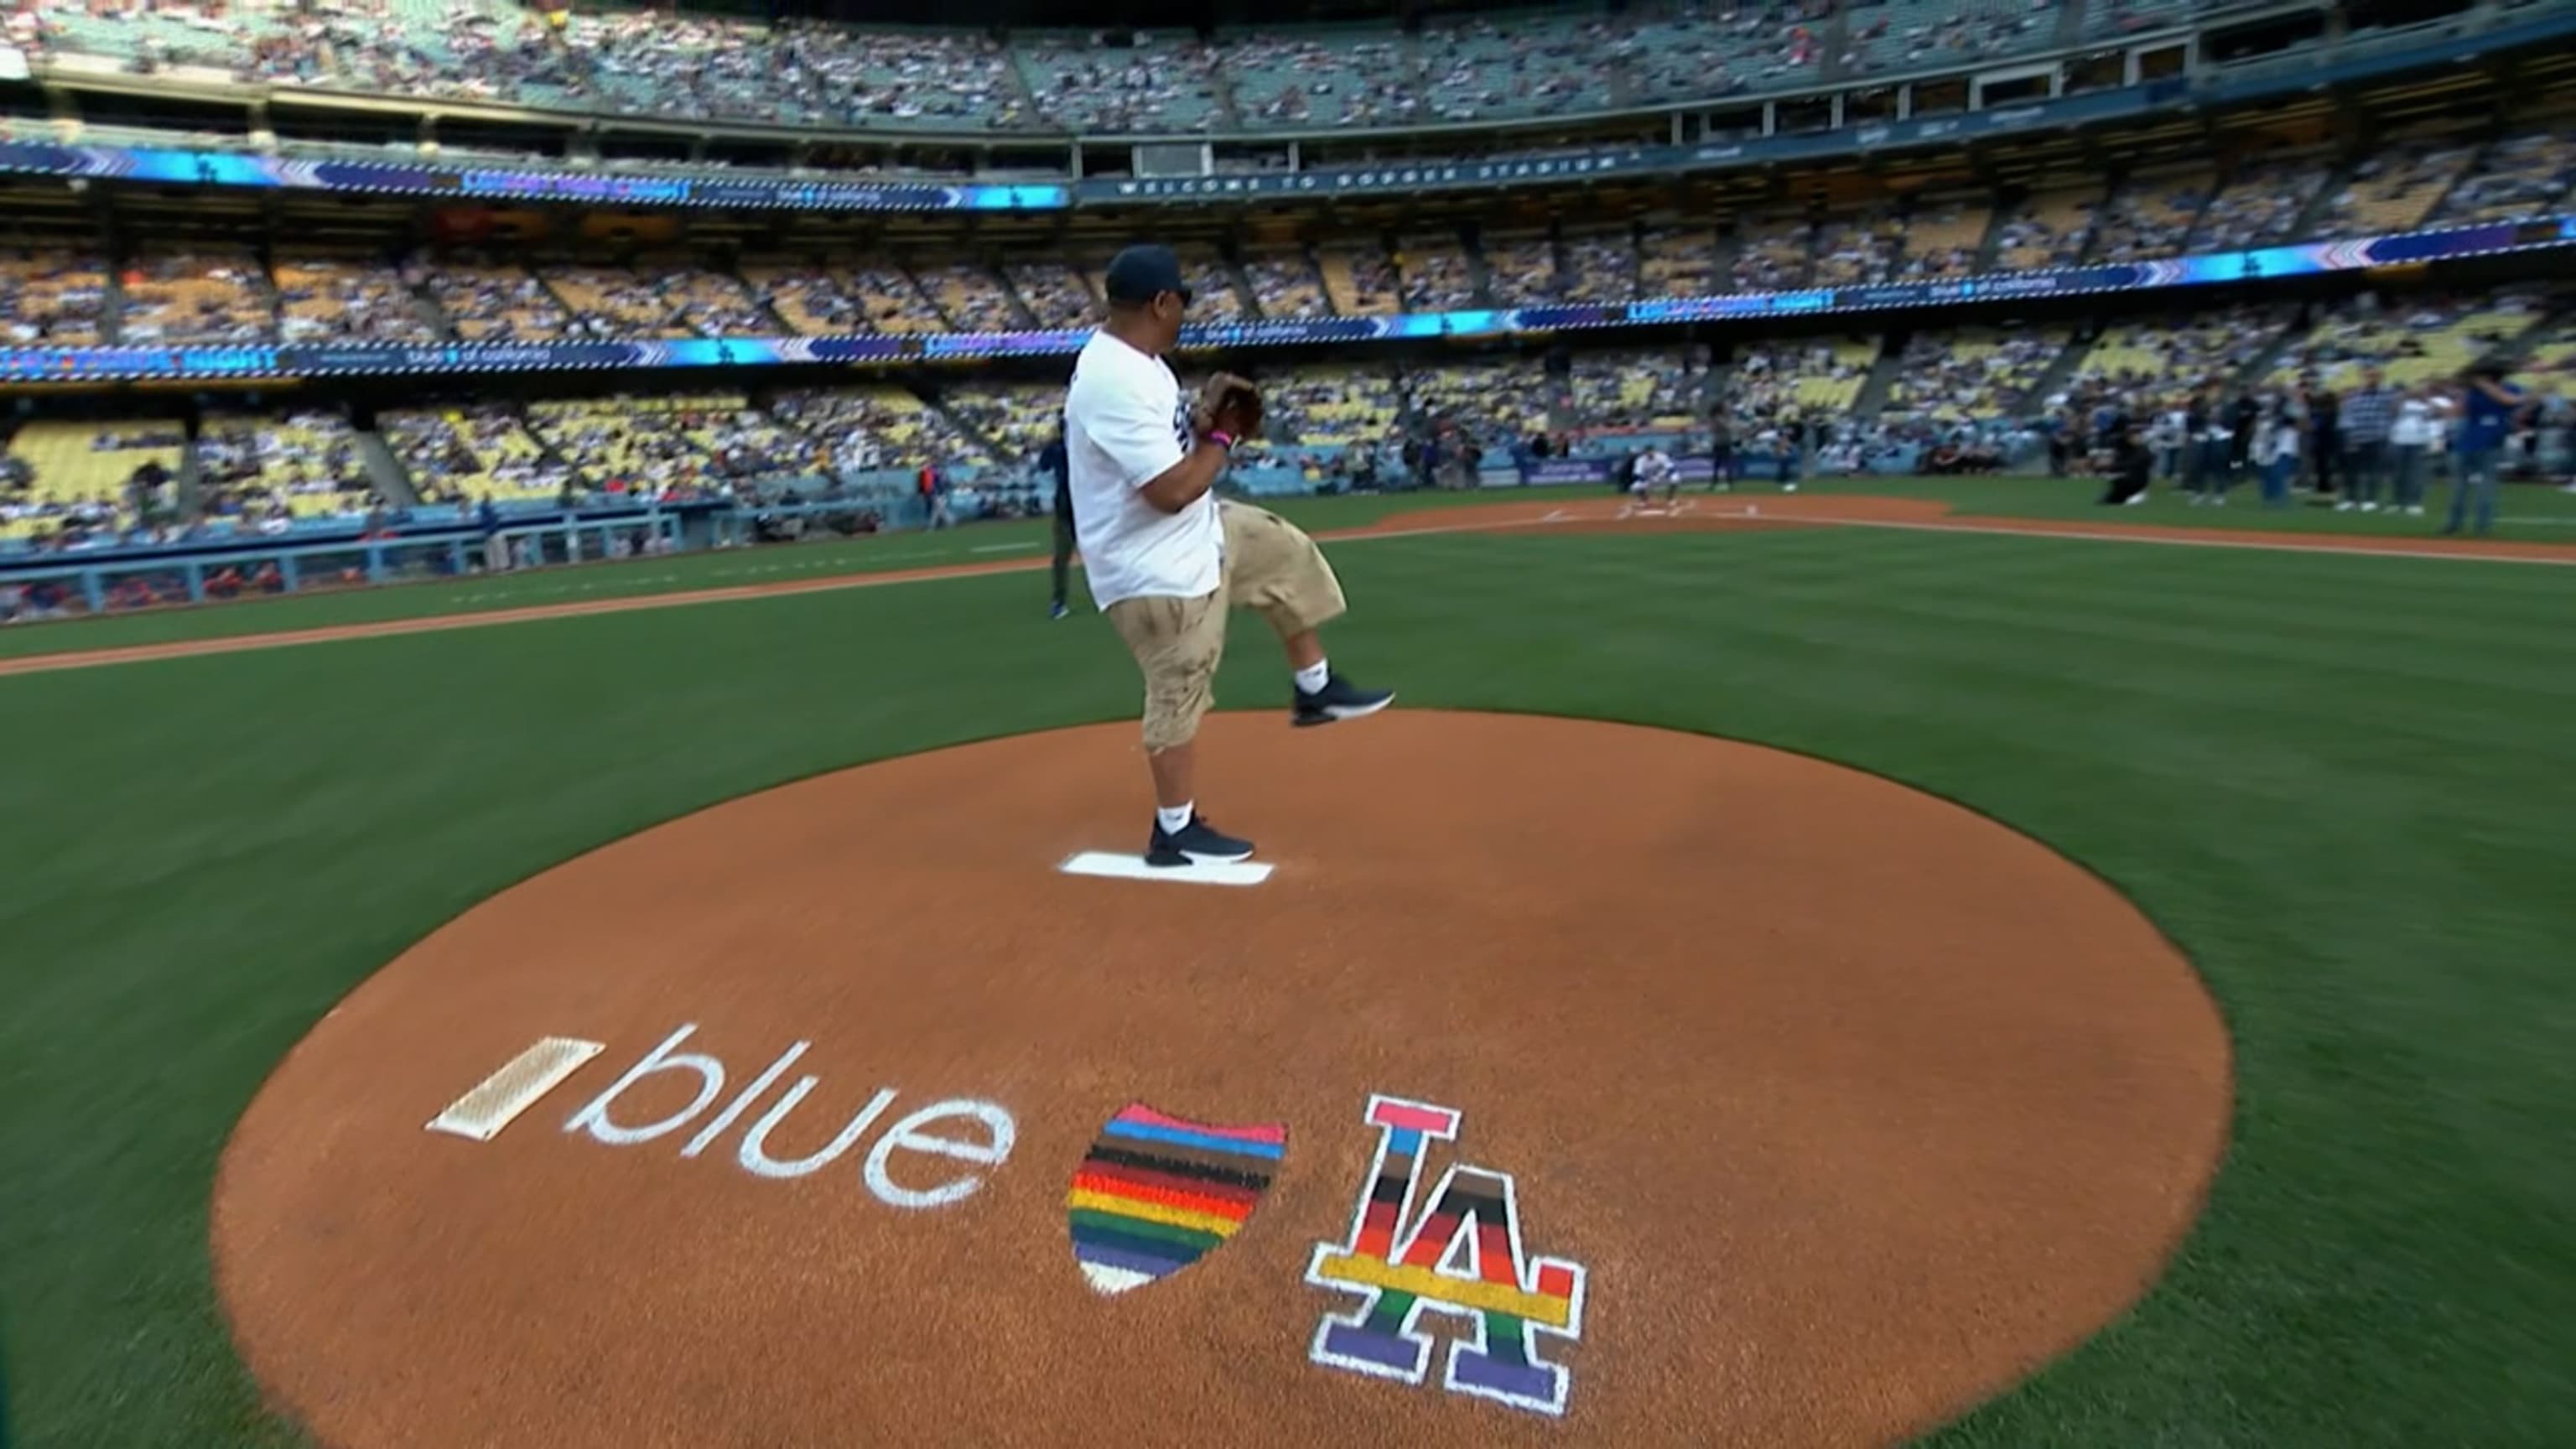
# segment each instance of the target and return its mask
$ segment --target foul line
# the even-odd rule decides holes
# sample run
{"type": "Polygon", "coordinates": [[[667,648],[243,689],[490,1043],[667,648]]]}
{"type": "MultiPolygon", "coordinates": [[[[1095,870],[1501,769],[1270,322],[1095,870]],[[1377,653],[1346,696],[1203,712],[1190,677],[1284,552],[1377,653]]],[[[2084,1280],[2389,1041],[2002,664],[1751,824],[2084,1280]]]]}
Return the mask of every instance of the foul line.
{"type": "MultiPolygon", "coordinates": [[[[780,599],[808,594],[1033,572],[1049,566],[1042,559],[986,561],[553,604],[543,604],[231,636],[0,658],[0,677],[310,645],[732,602],[780,599]]],[[[2098,530],[2056,526],[2015,527],[1950,521],[1903,521],[1789,512],[1761,512],[1750,506],[1742,511],[1710,511],[1691,515],[1695,521],[1740,519],[1771,523],[2003,537],[2036,541],[2066,540],[2335,555],[2351,557],[2576,566],[2576,551],[2560,557],[2424,548],[2363,547],[2310,541],[2319,535],[2284,535],[2282,539],[2186,538],[2123,530],[2098,530]]],[[[1319,534],[1318,539],[1340,546],[1373,541],[1617,523],[1609,514],[1573,514],[1560,507],[1538,517],[1403,527],[1377,526],[1319,534]]]]}

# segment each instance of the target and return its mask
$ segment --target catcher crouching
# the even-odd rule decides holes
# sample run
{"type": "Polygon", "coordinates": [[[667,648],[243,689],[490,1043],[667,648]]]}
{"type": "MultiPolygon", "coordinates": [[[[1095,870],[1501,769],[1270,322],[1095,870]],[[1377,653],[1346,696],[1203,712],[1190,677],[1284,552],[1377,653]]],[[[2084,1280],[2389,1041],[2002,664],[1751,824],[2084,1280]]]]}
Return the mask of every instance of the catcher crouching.
{"type": "Polygon", "coordinates": [[[1241,377],[1219,372],[1187,402],[1163,357],[1174,346],[1193,294],[1170,248],[1141,244],[1119,252],[1105,274],[1109,316],[1079,354],[1065,404],[1067,467],[1079,544],[1093,598],[1134,655],[1145,680],[1144,735],[1157,811],[1145,858],[1157,867],[1247,860],[1253,843],[1224,834],[1195,809],[1195,739],[1200,721],[1214,701],[1213,680],[1225,646],[1225,612],[1233,606],[1258,610],[1280,638],[1296,685],[1293,723],[1318,725],[1374,713],[1392,701],[1392,692],[1360,689],[1331,669],[1317,630],[1347,609],[1342,588],[1318,547],[1304,532],[1266,510],[1212,496],[1236,443],[1260,434],[1264,411],[1258,388],[1241,377]]]}

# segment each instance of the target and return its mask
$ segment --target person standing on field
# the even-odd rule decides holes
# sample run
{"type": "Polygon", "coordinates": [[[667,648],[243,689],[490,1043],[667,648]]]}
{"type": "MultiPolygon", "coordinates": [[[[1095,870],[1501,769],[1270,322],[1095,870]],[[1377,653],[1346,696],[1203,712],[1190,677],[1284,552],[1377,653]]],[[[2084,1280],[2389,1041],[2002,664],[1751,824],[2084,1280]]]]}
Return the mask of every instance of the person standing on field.
{"type": "Polygon", "coordinates": [[[2475,533],[2484,536],[2493,528],[2500,465],[2513,418],[2526,400],[2523,393],[2506,382],[2502,364],[2482,360],[2467,371],[2460,386],[2461,408],[2454,452],[2456,460],[2450,506],[2442,534],[2456,534],[2473,519],[2475,533]]]}
{"type": "Polygon", "coordinates": [[[2382,369],[2373,364],[2364,369],[2364,385],[2343,400],[2340,416],[2344,495],[2334,506],[2340,511],[2376,511],[2379,486],[2388,469],[2388,449],[2399,395],[2385,385],[2382,369]]]}
{"type": "Polygon", "coordinates": [[[1039,454],[1039,470],[1042,476],[1051,477],[1054,484],[1051,514],[1053,549],[1051,565],[1052,600],[1049,617],[1060,620],[1069,616],[1068,593],[1069,564],[1076,548],[1065,437],[1061,429],[1039,454]]]}
{"type": "Polygon", "coordinates": [[[500,513],[488,493],[477,501],[475,515],[477,528],[482,545],[485,572],[496,574],[507,571],[510,562],[509,545],[501,533],[502,523],[500,513]]]}
{"type": "Polygon", "coordinates": [[[2425,476],[2436,433],[2435,410],[2421,388],[2405,390],[2397,399],[2390,424],[2388,451],[2392,509],[2401,509],[2409,515],[2420,516],[2424,511],[2422,501],[2425,476]]]}
{"type": "Polygon", "coordinates": [[[1359,689],[1331,669],[1316,629],[1347,609],[1338,579],[1310,537],[1270,512],[1212,496],[1236,443],[1258,432],[1263,408],[1256,388],[1241,378],[1219,372],[1188,402],[1163,356],[1175,346],[1192,293],[1173,250],[1138,244],[1113,257],[1104,277],[1108,318],[1079,353],[1063,409],[1075,530],[1093,597],[1136,660],[1145,681],[1143,736],[1157,807],[1145,861],[1158,868],[1245,860],[1255,852],[1253,842],[1225,835],[1196,810],[1194,741],[1201,719],[1213,703],[1213,679],[1222,656],[1229,606],[1259,611],[1281,640],[1294,681],[1293,724],[1319,725],[1371,714],[1391,703],[1393,692],[1359,689]]]}

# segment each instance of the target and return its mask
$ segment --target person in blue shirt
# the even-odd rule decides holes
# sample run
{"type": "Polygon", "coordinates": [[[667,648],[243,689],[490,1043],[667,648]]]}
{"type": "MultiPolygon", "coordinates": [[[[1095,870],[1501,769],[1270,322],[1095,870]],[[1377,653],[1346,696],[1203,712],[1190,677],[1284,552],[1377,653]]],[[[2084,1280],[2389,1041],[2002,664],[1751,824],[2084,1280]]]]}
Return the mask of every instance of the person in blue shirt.
{"type": "Polygon", "coordinates": [[[2455,446],[2456,474],[2443,535],[2457,534],[2468,519],[2472,496],[2475,500],[2475,532],[2481,536],[2492,532],[2500,465],[2513,418],[2524,402],[2524,394],[2505,381],[2503,364],[2488,359],[2472,366],[2463,377],[2461,420],[2455,446]]]}

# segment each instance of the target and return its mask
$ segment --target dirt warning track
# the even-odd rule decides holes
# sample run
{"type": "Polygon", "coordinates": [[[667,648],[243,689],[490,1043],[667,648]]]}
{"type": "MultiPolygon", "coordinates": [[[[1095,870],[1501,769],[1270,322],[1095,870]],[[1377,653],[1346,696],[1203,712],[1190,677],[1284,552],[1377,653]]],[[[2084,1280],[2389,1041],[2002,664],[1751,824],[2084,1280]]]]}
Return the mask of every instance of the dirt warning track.
{"type": "Polygon", "coordinates": [[[2109,887],[2025,837],[1939,800],[1831,764],[1694,736],[1577,721],[1399,711],[1354,726],[1300,733],[1270,714],[1212,719],[1205,794],[1278,870],[1250,889],[1074,877],[1054,868],[1072,853],[1142,845],[1132,724],[1027,736],[876,764],[732,802],[602,848],[498,895],[417,944],[339,1005],[277,1069],[226,1148],[212,1213],[218,1284],[244,1357],[282,1409],[335,1449],[528,1445],[1853,1445],[1885,1443],[1959,1412],[2081,1340],[2146,1289],[2195,1213],[2222,1146],[2230,1093],[2224,1031],[2189,966],[2109,887]]]}

